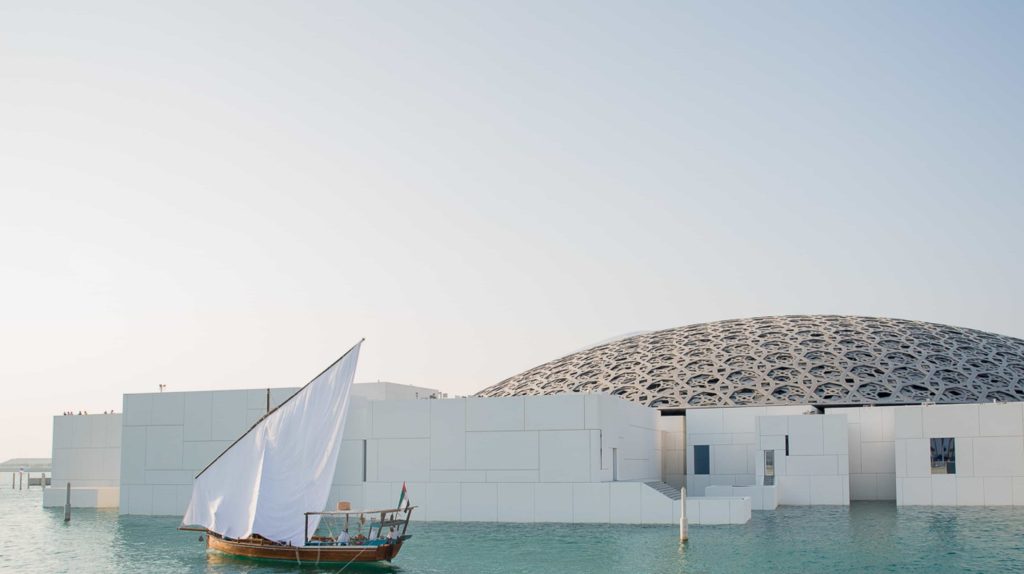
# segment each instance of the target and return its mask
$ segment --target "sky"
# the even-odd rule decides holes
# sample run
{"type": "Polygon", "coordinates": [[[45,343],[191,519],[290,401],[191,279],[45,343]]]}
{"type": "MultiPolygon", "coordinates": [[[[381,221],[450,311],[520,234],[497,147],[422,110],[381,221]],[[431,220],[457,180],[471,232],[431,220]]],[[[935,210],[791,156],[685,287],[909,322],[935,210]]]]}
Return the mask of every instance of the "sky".
{"type": "Polygon", "coordinates": [[[301,386],[364,336],[357,381],[398,381],[464,396],[571,351],[620,334],[733,318],[781,314],[851,314],[927,320],[1024,338],[1021,255],[1024,205],[1024,4],[1017,2],[212,2],[0,2],[0,458],[50,456],[51,416],[64,411],[121,411],[122,393],[301,386]]]}

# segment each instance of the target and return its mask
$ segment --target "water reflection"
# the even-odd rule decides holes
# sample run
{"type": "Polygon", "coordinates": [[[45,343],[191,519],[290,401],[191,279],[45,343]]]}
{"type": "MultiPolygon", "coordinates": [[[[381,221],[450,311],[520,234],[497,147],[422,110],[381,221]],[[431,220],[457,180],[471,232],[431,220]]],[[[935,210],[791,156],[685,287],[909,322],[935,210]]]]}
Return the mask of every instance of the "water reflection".
{"type": "MultiPolygon", "coordinates": [[[[592,572],[672,574],[691,572],[960,572],[1024,572],[1024,508],[901,508],[884,503],[856,503],[850,507],[781,507],[775,512],[754,512],[751,523],[741,526],[690,526],[688,543],[680,544],[677,525],[655,526],[568,525],[564,524],[416,523],[409,529],[413,535],[394,564],[352,564],[343,572],[422,574],[531,574],[535,573],[588,574],[592,572]]],[[[237,558],[209,552],[197,533],[177,531],[178,518],[118,516],[115,511],[75,509],[71,523],[65,526],[61,509],[40,509],[40,492],[27,495],[7,492],[0,495],[0,570],[28,572],[176,573],[219,574],[233,573],[270,574],[289,572],[338,573],[343,566],[302,566],[237,558]]]]}

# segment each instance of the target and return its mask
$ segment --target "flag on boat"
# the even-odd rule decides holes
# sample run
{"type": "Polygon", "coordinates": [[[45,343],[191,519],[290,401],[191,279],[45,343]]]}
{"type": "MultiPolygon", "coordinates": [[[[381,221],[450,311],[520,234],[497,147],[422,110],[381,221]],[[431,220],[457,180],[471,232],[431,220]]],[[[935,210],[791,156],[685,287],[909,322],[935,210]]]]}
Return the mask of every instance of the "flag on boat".
{"type": "Polygon", "coordinates": [[[406,484],[403,480],[403,484],[401,492],[399,501],[397,507],[400,510],[404,510],[409,507],[410,502],[407,497],[407,489],[406,484]],[[405,505],[403,508],[403,502],[405,505]]]}
{"type": "MultiPolygon", "coordinates": [[[[306,511],[323,511],[327,501],[337,461],[349,405],[349,397],[359,355],[360,342],[318,376],[257,422],[233,444],[196,476],[191,499],[182,525],[203,527],[226,538],[242,539],[257,534],[269,540],[299,546],[306,544],[306,511]]],[[[308,532],[315,532],[320,520],[320,515],[309,515],[308,532]]]]}

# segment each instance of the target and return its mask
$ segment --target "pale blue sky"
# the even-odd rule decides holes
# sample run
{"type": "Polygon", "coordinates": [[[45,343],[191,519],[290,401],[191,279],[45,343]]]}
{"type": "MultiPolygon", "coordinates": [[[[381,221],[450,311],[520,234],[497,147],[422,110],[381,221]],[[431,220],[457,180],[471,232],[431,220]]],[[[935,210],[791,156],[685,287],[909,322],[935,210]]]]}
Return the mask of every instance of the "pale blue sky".
{"type": "Polygon", "coordinates": [[[839,313],[905,317],[1024,336],[1020,295],[1024,158],[1024,4],[1017,2],[600,3],[596,2],[274,2],[0,2],[0,385],[0,458],[49,455],[50,416],[63,410],[120,410],[123,392],[279,386],[301,385],[361,337],[366,337],[358,380],[384,379],[468,394],[548,359],[617,334],[736,317],[789,313],[839,313]]]}

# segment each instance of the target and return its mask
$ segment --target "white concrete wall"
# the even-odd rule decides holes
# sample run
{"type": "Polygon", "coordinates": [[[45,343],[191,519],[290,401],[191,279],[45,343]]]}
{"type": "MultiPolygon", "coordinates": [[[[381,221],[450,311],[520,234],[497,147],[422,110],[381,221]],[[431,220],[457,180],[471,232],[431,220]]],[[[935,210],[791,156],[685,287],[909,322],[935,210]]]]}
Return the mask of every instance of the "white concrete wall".
{"type": "Polygon", "coordinates": [[[52,458],[52,487],[63,489],[69,479],[73,479],[73,486],[115,487],[119,486],[122,414],[53,416],[52,458]]]}
{"type": "MultiPolygon", "coordinates": [[[[125,394],[123,401],[122,456],[120,461],[121,487],[119,505],[121,514],[182,515],[189,501],[194,476],[267,412],[269,390],[269,408],[275,408],[299,389],[287,388],[133,394],[125,394]]],[[[368,397],[406,396],[427,395],[436,391],[387,383],[367,383],[353,385],[350,416],[345,429],[361,424],[366,417],[359,410],[369,404],[368,397]]]]}
{"type": "Polygon", "coordinates": [[[778,505],[778,486],[772,486],[757,485],[751,486],[725,486],[714,485],[706,487],[705,492],[707,497],[749,497],[752,510],[774,510],[778,505]]]}
{"type": "Polygon", "coordinates": [[[395,504],[403,481],[408,481],[409,498],[418,506],[413,520],[457,521],[669,523],[678,518],[677,503],[641,483],[661,479],[661,445],[657,411],[606,395],[560,395],[554,396],[371,402],[363,423],[347,429],[331,500],[347,500],[355,507],[377,507],[395,504]],[[351,469],[361,468],[364,444],[366,449],[366,483],[351,469]],[[613,482],[613,453],[618,457],[618,482],[613,482]]]}
{"type": "Polygon", "coordinates": [[[760,416],[782,416],[807,412],[814,409],[805,405],[772,407],[745,407],[689,409],[686,414],[686,487],[691,496],[703,496],[708,485],[745,486],[753,485],[755,480],[755,460],[759,446],[756,437],[756,419],[760,416]],[[694,475],[694,445],[710,445],[710,475],[694,475]]]}
{"type": "Polygon", "coordinates": [[[688,497],[686,501],[686,517],[689,525],[710,525],[745,524],[750,521],[752,504],[750,497],[714,497],[708,496],[706,497],[688,497]]]}
{"type": "Polygon", "coordinates": [[[849,505],[848,421],[845,415],[809,415],[763,416],[757,418],[758,436],[760,450],[756,458],[756,469],[757,483],[762,485],[764,474],[764,451],[774,450],[775,482],[778,487],[778,505],[849,505]],[[785,442],[789,436],[789,456],[786,455],[785,442]]]}
{"type": "MultiPolygon", "coordinates": [[[[72,486],[70,499],[72,508],[118,508],[119,500],[119,488],[115,486],[111,487],[98,486],[86,487],[80,487],[72,486]]],[[[43,502],[43,507],[63,507],[67,500],[66,486],[62,488],[47,487],[44,491],[43,502]]]]}
{"type": "MultiPolygon", "coordinates": [[[[123,399],[123,413],[120,507],[121,514],[164,515],[182,515],[190,497],[193,477],[226,448],[266,412],[267,389],[126,394],[123,399]]],[[[271,409],[292,394],[295,389],[275,389],[270,392],[271,409]]]]}
{"type": "MultiPolygon", "coordinates": [[[[389,396],[376,385],[355,385],[328,507],[340,500],[350,501],[355,509],[395,505],[402,483],[407,482],[411,500],[418,506],[413,520],[670,523],[678,519],[678,504],[641,482],[661,480],[661,447],[658,412],[608,395],[568,395],[539,397],[369,400],[365,397],[389,396]],[[615,465],[621,482],[611,483],[615,465]]],[[[190,496],[193,477],[266,411],[266,389],[253,390],[125,395],[120,511],[124,514],[182,515],[190,496]]],[[[288,397],[295,389],[271,390],[271,407],[288,397]]]]}
{"type": "Polygon", "coordinates": [[[895,411],[895,460],[897,488],[897,504],[901,506],[923,505],[944,506],[981,506],[1024,505],[1024,402],[1002,404],[936,405],[917,407],[903,407],[895,411]],[[932,475],[930,460],[930,438],[955,438],[956,473],[952,475],[932,475]]]}
{"type": "Polygon", "coordinates": [[[895,447],[894,423],[896,410],[903,407],[846,407],[846,408],[825,408],[825,414],[839,414],[847,416],[848,422],[850,493],[850,500],[896,500],[895,447]]]}
{"type": "Polygon", "coordinates": [[[116,507],[120,474],[120,463],[122,420],[122,414],[54,416],[53,422],[51,486],[44,493],[44,506],[63,506],[66,497],[65,490],[68,480],[72,482],[72,504],[79,507],[116,507]]]}

